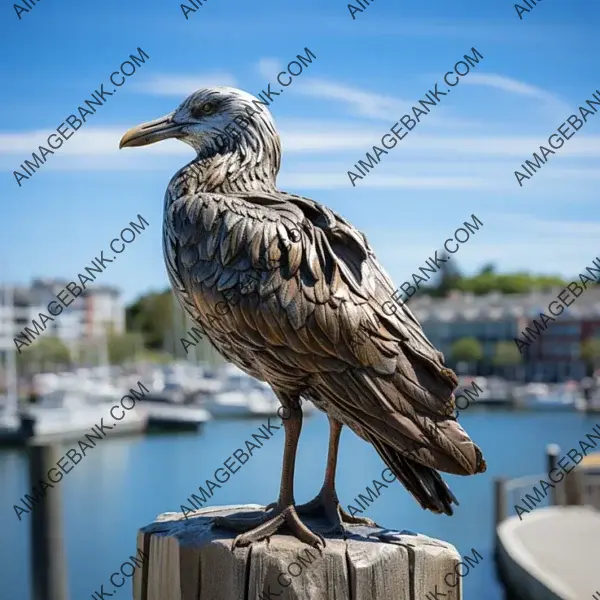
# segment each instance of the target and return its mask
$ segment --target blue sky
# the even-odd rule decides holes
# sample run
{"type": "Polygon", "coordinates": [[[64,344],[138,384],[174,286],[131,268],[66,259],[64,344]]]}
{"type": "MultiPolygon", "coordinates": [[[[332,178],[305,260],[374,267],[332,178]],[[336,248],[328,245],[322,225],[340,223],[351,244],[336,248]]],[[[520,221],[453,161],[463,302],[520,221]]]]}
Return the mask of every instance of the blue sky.
{"type": "Polygon", "coordinates": [[[513,173],[600,85],[593,46],[600,23],[600,5],[592,0],[543,0],[520,20],[512,3],[433,0],[424,3],[376,0],[353,20],[345,3],[332,0],[275,1],[209,0],[186,20],[177,2],[43,0],[19,20],[9,2],[1,8],[0,43],[3,57],[0,102],[0,191],[3,201],[0,242],[0,282],[27,283],[33,276],[75,277],[139,212],[151,225],[97,280],[122,287],[127,301],[146,291],[167,286],[161,243],[163,193],[172,174],[192,158],[192,149],[172,139],[147,148],[117,150],[120,137],[130,127],[172,111],[195,88],[228,84],[257,95],[280,70],[307,46],[317,57],[271,106],[284,146],[278,187],[323,201],[367,234],[379,258],[399,285],[474,212],[485,225],[457,254],[458,265],[467,273],[491,261],[502,271],[522,269],[543,273],[576,274],[597,255],[600,219],[594,195],[600,180],[600,115],[595,115],[520,189],[513,173]],[[485,57],[365,179],[352,188],[347,173],[398,119],[474,46],[485,57]],[[151,57],[20,189],[12,172],[139,46],[151,57]]]}

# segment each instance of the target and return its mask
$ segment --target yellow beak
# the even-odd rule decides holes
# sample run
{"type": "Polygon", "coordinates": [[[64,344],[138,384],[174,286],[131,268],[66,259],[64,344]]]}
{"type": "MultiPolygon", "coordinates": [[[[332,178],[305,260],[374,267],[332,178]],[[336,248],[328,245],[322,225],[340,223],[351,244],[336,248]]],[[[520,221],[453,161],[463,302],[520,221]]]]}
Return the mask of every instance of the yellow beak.
{"type": "Polygon", "coordinates": [[[172,137],[176,137],[183,125],[174,123],[173,118],[173,113],[155,120],[141,124],[127,131],[120,140],[119,148],[144,146],[172,137]]]}

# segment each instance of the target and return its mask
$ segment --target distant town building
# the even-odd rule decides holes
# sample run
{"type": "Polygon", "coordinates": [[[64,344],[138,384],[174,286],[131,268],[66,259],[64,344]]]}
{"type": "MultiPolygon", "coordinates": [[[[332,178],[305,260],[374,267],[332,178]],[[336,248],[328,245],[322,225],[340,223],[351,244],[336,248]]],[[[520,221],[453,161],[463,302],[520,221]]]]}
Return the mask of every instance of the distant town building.
{"type": "MultiPolygon", "coordinates": [[[[115,287],[95,285],[85,289],[79,297],[72,299],[72,303],[51,321],[46,323],[42,336],[58,337],[67,344],[100,336],[109,330],[121,334],[125,327],[125,307],[121,300],[121,291],[115,287]]],[[[13,338],[21,333],[25,327],[31,327],[32,320],[39,319],[39,313],[48,313],[48,306],[70,281],[57,279],[35,279],[29,287],[0,285],[0,348],[15,347],[13,338]],[[12,296],[12,305],[6,300],[12,296]]]]}
{"type": "MultiPolygon", "coordinates": [[[[431,342],[450,360],[452,344],[461,338],[475,337],[483,347],[484,359],[477,365],[478,375],[489,375],[497,371],[492,362],[499,341],[514,343],[526,326],[535,329],[533,321],[538,319],[541,312],[550,315],[548,308],[563,288],[558,288],[542,292],[504,295],[496,292],[481,296],[454,292],[448,298],[439,299],[426,296],[416,296],[409,302],[409,306],[419,320],[431,342]]],[[[521,360],[526,380],[557,382],[585,377],[587,365],[581,356],[582,342],[591,337],[600,337],[600,288],[590,287],[577,298],[569,297],[571,304],[558,316],[523,350],[521,360]]]]}

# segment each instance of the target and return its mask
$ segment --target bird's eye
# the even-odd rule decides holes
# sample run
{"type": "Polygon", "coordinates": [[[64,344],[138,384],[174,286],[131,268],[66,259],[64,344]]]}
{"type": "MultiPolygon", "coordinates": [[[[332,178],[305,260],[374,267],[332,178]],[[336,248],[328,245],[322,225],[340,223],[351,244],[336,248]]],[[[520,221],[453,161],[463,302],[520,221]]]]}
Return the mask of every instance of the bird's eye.
{"type": "Polygon", "coordinates": [[[192,107],[191,113],[194,118],[200,118],[204,116],[208,116],[215,113],[217,108],[216,103],[209,102],[193,108],[192,107]]]}

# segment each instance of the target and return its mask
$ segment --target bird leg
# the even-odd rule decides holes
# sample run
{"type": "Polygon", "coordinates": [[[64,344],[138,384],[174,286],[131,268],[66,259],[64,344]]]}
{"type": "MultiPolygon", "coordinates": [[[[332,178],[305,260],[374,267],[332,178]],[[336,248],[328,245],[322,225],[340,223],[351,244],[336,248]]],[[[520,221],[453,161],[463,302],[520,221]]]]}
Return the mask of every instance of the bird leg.
{"type": "Polygon", "coordinates": [[[343,509],[340,505],[335,486],[335,478],[340,436],[343,425],[328,415],[330,431],[327,462],[324,481],[321,490],[313,500],[296,508],[299,515],[315,515],[324,514],[333,527],[327,532],[336,533],[341,533],[345,531],[344,523],[374,527],[378,527],[376,523],[370,519],[352,516],[343,509]]]}
{"type": "Polygon", "coordinates": [[[281,394],[280,399],[285,407],[289,410],[290,416],[284,420],[285,439],[280,491],[277,503],[268,507],[269,511],[265,514],[239,513],[230,517],[217,517],[212,522],[216,526],[243,532],[234,539],[232,547],[245,546],[272,536],[277,533],[285,526],[301,541],[316,547],[320,544],[325,547],[325,540],[319,535],[312,532],[300,519],[295,509],[294,492],[294,473],[297,447],[302,425],[302,411],[298,402],[281,394]]]}

